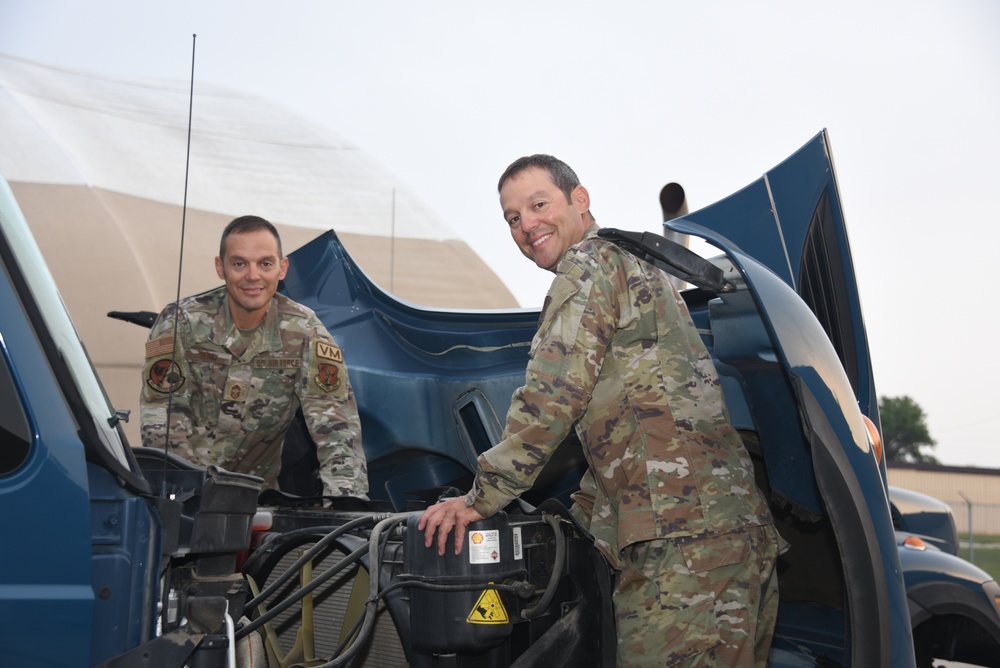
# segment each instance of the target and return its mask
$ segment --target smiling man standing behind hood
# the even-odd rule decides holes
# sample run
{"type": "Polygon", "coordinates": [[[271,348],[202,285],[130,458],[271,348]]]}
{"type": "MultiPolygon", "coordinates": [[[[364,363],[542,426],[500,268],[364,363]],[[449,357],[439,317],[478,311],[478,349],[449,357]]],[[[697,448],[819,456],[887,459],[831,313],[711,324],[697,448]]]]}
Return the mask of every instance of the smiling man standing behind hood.
{"type": "Polygon", "coordinates": [[[281,449],[285,435],[299,407],[316,446],[324,495],[365,497],[368,490],[366,463],[361,444],[360,422],[342,351],[311,309],[275,292],[288,267],[276,228],[258,216],[241,216],[228,224],[222,235],[216,269],[225,286],[180,301],[179,308],[171,303],[159,316],[147,340],[141,399],[141,429],[143,446],[162,449],[169,432],[169,448],[202,467],[213,463],[227,470],[258,475],[274,488],[281,466],[281,449]]]}

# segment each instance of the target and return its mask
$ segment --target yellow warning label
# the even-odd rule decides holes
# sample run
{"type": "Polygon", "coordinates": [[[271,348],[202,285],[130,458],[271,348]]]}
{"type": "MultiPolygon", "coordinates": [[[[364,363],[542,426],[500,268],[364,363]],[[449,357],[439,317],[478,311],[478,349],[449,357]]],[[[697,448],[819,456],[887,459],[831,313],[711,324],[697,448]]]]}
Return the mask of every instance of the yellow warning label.
{"type": "Polygon", "coordinates": [[[505,624],[509,622],[508,615],[503,605],[500,597],[497,591],[493,589],[487,589],[481,594],[474,607],[467,617],[466,622],[472,624],[505,624]]]}

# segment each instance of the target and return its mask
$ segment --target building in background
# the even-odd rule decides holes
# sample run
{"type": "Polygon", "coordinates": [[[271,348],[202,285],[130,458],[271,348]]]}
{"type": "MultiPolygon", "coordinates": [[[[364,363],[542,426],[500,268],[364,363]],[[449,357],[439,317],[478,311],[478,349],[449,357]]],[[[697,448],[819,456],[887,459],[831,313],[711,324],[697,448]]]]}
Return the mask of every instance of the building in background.
{"type": "Polygon", "coordinates": [[[949,505],[953,512],[957,530],[964,540],[968,535],[970,524],[974,533],[1000,535],[1000,469],[994,469],[897,462],[887,462],[887,478],[891,486],[904,488],[932,496],[949,505]]]}
{"type": "MultiPolygon", "coordinates": [[[[515,308],[518,303],[500,279],[439,217],[358,148],[309,119],[262,98],[218,86],[195,82],[192,105],[190,81],[126,79],[63,69],[0,55],[0,172],[8,179],[116,410],[137,410],[146,329],[106,317],[109,311],[157,311],[177,297],[182,223],[184,219],[183,262],[179,293],[185,297],[220,285],[214,266],[220,234],[230,219],[242,214],[258,214],[277,224],[287,253],[333,228],[363,269],[377,283],[403,300],[421,305],[460,308],[515,308]],[[189,105],[192,110],[189,180],[185,190],[189,105]]],[[[139,444],[137,418],[124,427],[132,444],[139,444]]]]}

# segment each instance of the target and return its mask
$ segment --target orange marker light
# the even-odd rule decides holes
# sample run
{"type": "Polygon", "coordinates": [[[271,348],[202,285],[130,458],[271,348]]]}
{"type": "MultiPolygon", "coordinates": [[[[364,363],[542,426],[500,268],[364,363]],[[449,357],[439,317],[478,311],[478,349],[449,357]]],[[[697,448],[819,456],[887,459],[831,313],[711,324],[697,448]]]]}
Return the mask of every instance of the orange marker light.
{"type": "Polygon", "coordinates": [[[868,432],[870,442],[874,450],[877,462],[881,462],[883,454],[883,443],[880,435],[872,420],[867,416],[862,415],[868,432]]]}

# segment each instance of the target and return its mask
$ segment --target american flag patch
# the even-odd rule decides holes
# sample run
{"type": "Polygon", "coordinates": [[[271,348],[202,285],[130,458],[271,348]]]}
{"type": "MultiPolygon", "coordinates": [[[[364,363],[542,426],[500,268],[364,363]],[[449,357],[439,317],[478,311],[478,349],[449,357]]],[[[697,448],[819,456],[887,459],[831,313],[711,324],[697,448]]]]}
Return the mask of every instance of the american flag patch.
{"type": "Polygon", "coordinates": [[[171,353],[174,347],[172,335],[167,335],[152,341],[148,341],[145,345],[145,351],[147,359],[171,353]]]}

